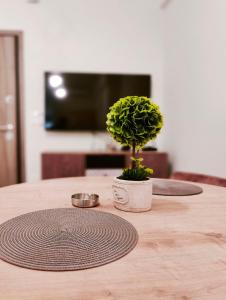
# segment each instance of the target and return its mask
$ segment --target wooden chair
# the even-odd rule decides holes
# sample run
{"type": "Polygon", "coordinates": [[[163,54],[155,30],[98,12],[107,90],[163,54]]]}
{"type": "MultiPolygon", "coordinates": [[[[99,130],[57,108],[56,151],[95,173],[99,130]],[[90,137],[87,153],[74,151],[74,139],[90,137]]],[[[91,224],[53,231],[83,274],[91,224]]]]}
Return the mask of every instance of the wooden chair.
{"type": "Polygon", "coordinates": [[[202,183],[214,185],[219,186],[226,187],[226,179],[202,174],[191,173],[185,172],[173,172],[170,177],[172,179],[189,181],[202,183]]]}

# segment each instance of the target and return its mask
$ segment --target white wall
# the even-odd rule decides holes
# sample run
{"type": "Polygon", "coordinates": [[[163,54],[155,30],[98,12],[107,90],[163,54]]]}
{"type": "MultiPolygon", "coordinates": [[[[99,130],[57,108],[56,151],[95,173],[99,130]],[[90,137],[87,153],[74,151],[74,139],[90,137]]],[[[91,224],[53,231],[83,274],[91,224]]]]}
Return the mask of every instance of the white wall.
{"type": "MultiPolygon", "coordinates": [[[[34,120],[33,114],[44,112],[44,87],[43,74],[44,70],[59,71],[67,71],[149,73],[153,76],[153,96],[156,102],[162,105],[162,41],[159,2],[155,0],[53,0],[40,0],[40,4],[28,4],[26,0],[0,0],[0,29],[24,30],[25,46],[24,60],[25,66],[25,85],[26,151],[27,181],[40,179],[40,153],[45,150],[56,150],[69,151],[99,149],[104,149],[106,142],[104,135],[94,136],[90,133],[85,134],[79,133],[50,133],[45,131],[38,120],[34,120]]],[[[159,142],[161,148],[161,138],[159,142]]]]}
{"type": "Polygon", "coordinates": [[[166,148],[170,153],[174,169],[177,170],[206,173],[207,174],[226,177],[226,16],[226,0],[171,0],[168,6],[162,12],[162,19],[164,23],[164,42],[165,58],[164,81],[164,104],[166,113],[165,122],[166,133],[164,142],[166,148]]]}

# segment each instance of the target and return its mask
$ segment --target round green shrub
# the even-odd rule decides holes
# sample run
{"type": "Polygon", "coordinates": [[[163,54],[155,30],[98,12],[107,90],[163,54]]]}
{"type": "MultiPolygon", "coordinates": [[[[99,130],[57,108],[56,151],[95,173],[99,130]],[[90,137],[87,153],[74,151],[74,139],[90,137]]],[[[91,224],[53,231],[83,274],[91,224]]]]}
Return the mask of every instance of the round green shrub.
{"type": "Polygon", "coordinates": [[[156,138],[160,131],[163,125],[163,118],[158,106],[150,100],[152,99],[142,96],[128,96],[120,99],[110,107],[110,111],[107,115],[107,130],[115,140],[123,145],[134,146],[138,149],[142,148],[147,142],[156,138]]]}

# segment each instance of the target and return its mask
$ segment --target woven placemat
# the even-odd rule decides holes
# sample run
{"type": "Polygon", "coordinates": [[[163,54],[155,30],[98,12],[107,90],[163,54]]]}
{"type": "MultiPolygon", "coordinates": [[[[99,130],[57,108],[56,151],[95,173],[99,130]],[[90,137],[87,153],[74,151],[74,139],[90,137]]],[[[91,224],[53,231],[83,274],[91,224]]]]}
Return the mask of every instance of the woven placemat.
{"type": "Polygon", "coordinates": [[[64,271],[85,269],[100,266],[116,260],[122,257],[131,251],[135,246],[138,239],[138,235],[136,230],[130,223],[118,216],[111,214],[87,209],[77,208],[60,208],[37,211],[33,212],[16,217],[0,225],[0,258],[10,263],[23,267],[32,269],[52,271],[64,271]]]}
{"type": "Polygon", "coordinates": [[[197,185],[192,184],[173,180],[167,179],[154,179],[153,182],[153,194],[156,195],[175,196],[183,196],[194,195],[199,194],[203,192],[202,188],[197,185]]]}

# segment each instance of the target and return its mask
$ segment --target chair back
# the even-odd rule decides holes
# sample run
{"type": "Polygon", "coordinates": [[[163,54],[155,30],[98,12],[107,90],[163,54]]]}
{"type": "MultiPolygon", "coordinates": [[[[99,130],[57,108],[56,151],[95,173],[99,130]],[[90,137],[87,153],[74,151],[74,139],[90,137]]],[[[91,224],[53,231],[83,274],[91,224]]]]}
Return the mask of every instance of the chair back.
{"type": "Polygon", "coordinates": [[[192,173],[184,172],[173,172],[170,177],[172,179],[189,181],[202,183],[214,185],[219,186],[226,187],[226,179],[224,178],[223,178],[212,176],[201,174],[192,173]]]}

